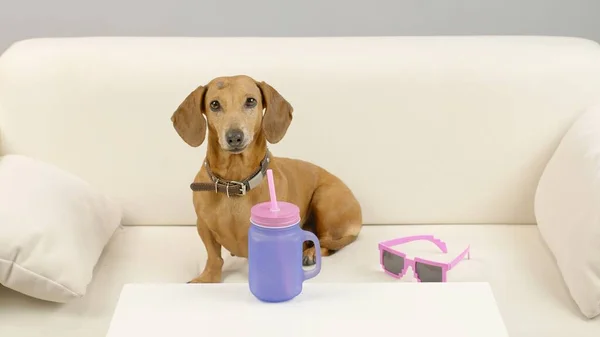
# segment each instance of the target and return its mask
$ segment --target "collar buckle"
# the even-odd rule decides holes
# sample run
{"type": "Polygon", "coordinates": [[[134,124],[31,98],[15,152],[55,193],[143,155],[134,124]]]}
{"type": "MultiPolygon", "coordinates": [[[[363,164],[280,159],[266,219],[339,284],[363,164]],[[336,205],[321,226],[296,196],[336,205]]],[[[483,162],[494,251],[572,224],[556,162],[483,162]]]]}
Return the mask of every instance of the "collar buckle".
{"type": "Polygon", "coordinates": [[[242,196],[246,195],[247,191],[247,188],[245,183],[237,181],[229,181],[228,184],[229,185],[239,186],[240,190],[240,194],[238,195],[242,196]]]}

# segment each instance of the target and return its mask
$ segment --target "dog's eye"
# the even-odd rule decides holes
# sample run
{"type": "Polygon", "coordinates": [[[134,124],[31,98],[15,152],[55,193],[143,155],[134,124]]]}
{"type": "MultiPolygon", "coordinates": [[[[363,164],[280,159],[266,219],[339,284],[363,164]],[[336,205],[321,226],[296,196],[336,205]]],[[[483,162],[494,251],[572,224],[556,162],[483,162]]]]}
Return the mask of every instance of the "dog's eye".
{"type": "Polygon", "coordinates": [[[247,108],[251,108],[255,107],[257,103],[256,99],[252,98],[247,98],[245,105],[247,108]]]}
{"type": "Polygon", "coordinates": [[[210,103],[210,107],[212,111],[218,111],[220,108],[221,107],[219,102],[215,100],[210,103]]]}

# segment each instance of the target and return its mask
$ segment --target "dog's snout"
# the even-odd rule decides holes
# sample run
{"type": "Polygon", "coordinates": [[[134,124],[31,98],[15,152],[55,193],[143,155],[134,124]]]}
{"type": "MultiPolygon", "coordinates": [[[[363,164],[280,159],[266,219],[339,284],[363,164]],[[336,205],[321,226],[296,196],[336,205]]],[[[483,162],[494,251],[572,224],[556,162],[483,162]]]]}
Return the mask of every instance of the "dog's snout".
{"type": "Polygon", "coordinates": [[[238,147],[242,145],[244,140],[244,134],[242,130],[238,129],[229,129],[226,134],[226,138],[227,142],[230,147],[238,147]]]}

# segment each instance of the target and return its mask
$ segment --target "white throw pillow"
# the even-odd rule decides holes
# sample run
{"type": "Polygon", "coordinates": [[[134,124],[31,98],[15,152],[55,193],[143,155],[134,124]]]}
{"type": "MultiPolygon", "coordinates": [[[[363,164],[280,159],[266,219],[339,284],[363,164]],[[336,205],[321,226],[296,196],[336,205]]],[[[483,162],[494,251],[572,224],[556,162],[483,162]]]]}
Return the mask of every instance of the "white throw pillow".
{"type": "Polygon", "coordinates": [[[65,302],[83,296],[92,278],[93,270],[103,249],[121,221],[121,211],[119,207],[79,178],[52,165],[20,155],[7,155],[0,158],[0,283],[11,289],[36,298],[57,302],[65,302]]]}
{"type": "Polygon", "coordinates": [[[590,319],[600,314],[600,105],[589,110],[579,117],[564,136],[544,171],[539,183],[535,198],[535,214],[541,235],[555,258],[558,266],[571,296],[583,314],[590,319]]]}

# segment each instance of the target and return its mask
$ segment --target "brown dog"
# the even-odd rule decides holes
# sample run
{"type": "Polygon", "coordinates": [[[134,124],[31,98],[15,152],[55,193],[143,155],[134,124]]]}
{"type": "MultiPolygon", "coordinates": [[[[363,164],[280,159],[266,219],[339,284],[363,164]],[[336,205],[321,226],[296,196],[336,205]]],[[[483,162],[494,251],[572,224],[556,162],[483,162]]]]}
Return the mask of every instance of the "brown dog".
{"type": "MultiPolygon", "coordinates": [[[[276,184],[276,192],[279,200],[290,202],[299,206],[303,229],[312,231],[319,238],[322,256],[329,255],[354,241],[362,228],[362,217],[360,205],[348,187],[339,179],[322,168],[300,160],[271,157],[267,147],[267,142],[274,144],[282,139],[291,123],[293,108],[277,91],[265,82],[258,82],[247,76],[214,78],[208,85],[199,87],[189,94],[170,118],[179,136],[190,146],[198,148],[204,141],[208,130],[207,150],[205,162],[192,183],[193,202],[197,216],[197,229],[207,251],[207,259],[203,272],[190,282],[196,283],[221,282],[223,260],[221,254],[221,246],[234,255],[247,258],[250,209],[254,205],[268,200],[268,186],[265,177],[266,168],[272,168],[276,184]]],[[[303,255],[303,265],[314,265],[315,253],[314,248],[305,243],[303,255]]]]}

